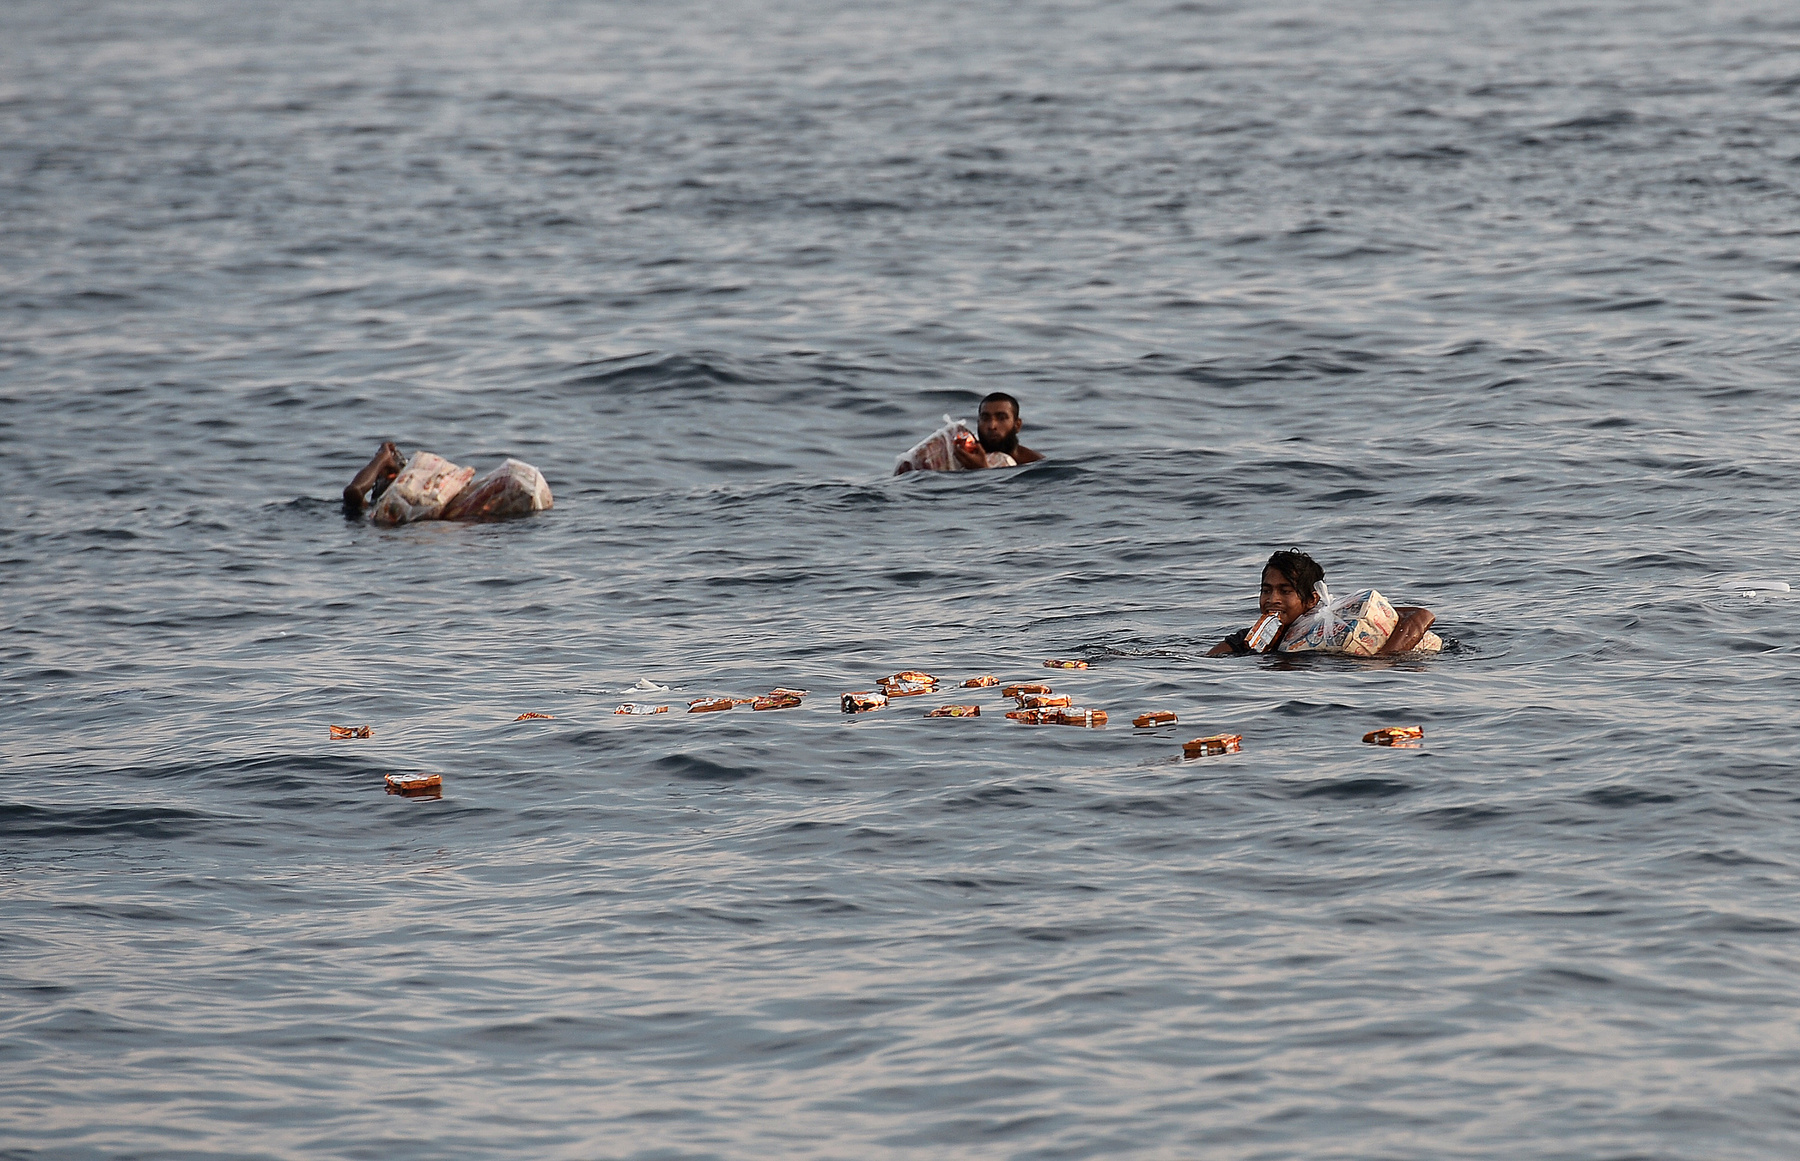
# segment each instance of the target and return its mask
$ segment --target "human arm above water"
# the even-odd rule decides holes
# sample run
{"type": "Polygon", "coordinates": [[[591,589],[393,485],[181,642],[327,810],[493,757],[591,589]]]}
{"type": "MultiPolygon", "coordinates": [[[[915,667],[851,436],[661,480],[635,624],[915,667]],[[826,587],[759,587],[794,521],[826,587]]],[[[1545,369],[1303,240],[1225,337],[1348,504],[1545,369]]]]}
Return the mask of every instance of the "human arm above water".
{"type": "Polygon", "coordinates": [[[1397,607],[1395,611],[1399,618],[1398,623],[1376,655],[1388,655],[1409,652],[1416,648],[1425,634],[1435,621],[1435,615],[1428,609],[1417,607],[1397,607]]]}
{"type": "Polygon", "coordinates": [[[346,516],[360,516],[368,506],[365,495],[372,488],[385,489],[405,466],[404,458],[393,441],[384,441],[374,456],[343,490],[343,503],[346,516]]]}

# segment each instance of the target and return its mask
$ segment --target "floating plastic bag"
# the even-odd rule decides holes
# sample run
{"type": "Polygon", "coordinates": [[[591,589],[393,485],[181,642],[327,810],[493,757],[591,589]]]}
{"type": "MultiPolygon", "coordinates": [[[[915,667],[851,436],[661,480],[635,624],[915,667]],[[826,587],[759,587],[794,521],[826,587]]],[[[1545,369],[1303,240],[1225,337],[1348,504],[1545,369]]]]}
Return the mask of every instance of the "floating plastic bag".
{"type": "Polygon", "coordinates": [[[965,469],[954,453],[958,444],[973,452],[981,452],[979,443],[963,421],[944,415],[944,425],[896,459],[895,475],[911,471],[961,471],[965,469]]]}
{"type": "Polygon", "coordinates": [[[474,469],[460,467],[432,453],[420,451],[414,454],[371,509],[370,516],[372,522],[395,525],[438,518],[448,503],[459,495],[474,476],[474,469]]]}
{"type": "Polygon", "coordinates": [[[1314,608],[1291,622],[1278,649],[1283,652],[1314,651],[1362,656],[1375,655],[1398,624],[1398,615],[1391,604],[1376,590],[1359,590],[1343,597],[1333,598],[1322,580],[1314,589],[1319,598],[1314,608]]]}
{"type": "Polygon", "coordinates": [[[553,507],[553,498],[549,486],[537,468],[519,460],[507,458],[502,465],[477,479],[446,505],[440,517],[449,520],[478,520],[517,517],[553,507]]]}

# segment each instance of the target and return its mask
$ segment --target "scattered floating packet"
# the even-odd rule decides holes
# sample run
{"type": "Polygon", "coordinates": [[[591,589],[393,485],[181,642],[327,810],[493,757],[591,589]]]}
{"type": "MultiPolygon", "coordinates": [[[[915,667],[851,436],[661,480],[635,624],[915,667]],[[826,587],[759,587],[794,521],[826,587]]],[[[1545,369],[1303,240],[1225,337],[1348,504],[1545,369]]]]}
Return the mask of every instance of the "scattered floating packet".
{"type": "Polygon", "coordinates": [[[1240,752],[1242,739],[1241,735],[1233,734],[1219,734],[1192,740],[1183,744],[1184,757],[1190,758],[1240,752]]]}
{"type": "Polygon", "coordinates": [[[1050,659],[1043,662],[1044,667],[1049,668],[1076,670],[1085,670],[1089,668],[1089,662],[1082,660],[1050,659]]]}
{"type": "Polygon", "coordinates": [[[938,688],[935,683],[925,684],[906,682],[895,682],[881,686],[883,691],[890,698],[914,696],[935,692],[938,688]]]}
{"type": "Polygon", "coordinates": [[[932,675],[922,671],[908,670],[877,679],[877,685],[886,686],[899,684],[914,685],[935,685],[938,680],[932,675]]]}
{"type": "Polygon", "coordinates": [[[408,796],[421,796],[440,797],[442,784],[441,775],[429,773],[390,774],[385,775],[387,793],[408,796]]]}
{"type": "Polygon", "coordinates": [[[724,711],[729,710],[742,703],[737,699],[726,697],[696,699],[690,702],[688,708],[688,713],[703,713],[724,711]]]}
{"type": "Polygon", "coordinates": [[[754,711],[774,710],[797,707],[802,704],[803,692],[778,689],[769,694],[752,700],[751,705],[754,711]]]}
{"type": "Polygon", "coordinates": [[[1025,683],[1006,686],[1002,690],[1002,697],[1016,698],[1029,694],[1050,694],[1054,691],[1049,685],[1038,683],[1025,683]]]}
{"type": "Polygon", "coordinates": [[[844,693],[841,698],[842,713],[850,714],[885,708],[888,704],[888,695],[879,692],[867,691],[844,693]]]}
{"type": "Polygon", "coordinates": [[[923,716],[929,718],[960,718],[980,716],[980,707],[976,705],[946,705],[926,712],[923,716]]]}
{"type": "Polygon", "coordinates": [[[624,703],[614,710],[615,715],[645,716],[669,713],[670,706],[665,705],[654,705],[647,703],[624,703]]]}
{"type": "Polygon", "coordinates": [[[531,720],[554,720],[552,715],[533,711],[520,714],[513,720],[516,722],[531,720]]]}
{"type": "Polygon", "coordinates": [[[1072,697],[1068,695],[1036,694],[1022,694],[1017,696],[1018,705],[1023,709],[1041,709],[1072,706],[1072,697]]]}
{"type": "Polygon", "coordinates": [[[994,675],[984,675],[970,678],[961,684],[965,688],[979,688],[997,686],[1000,680],[994,675]]]}
{"type": "Polygon", "coordinates": [[[1362,741],[1369,744],[1410,748],[1417,748],[1421,745],[1424,732],[1422,726],[1404,726],[1378,729],[1364,735],[1362,741]]]}
{"type": "Polygon", "coordinates": [[[329,738],[333,740],[356,739],[368,739],[372,737],[372,728],[368,726],[349,726],[329,725],[329,738]]]}
{"type": "Polygon", "coordinates": [[[1138,716],[1134,720],[1133,725],[1139,728],[1152,728],[1160,726],[1178,724],[1177,713],[1170,711],[1153,711],[1138,716]]]}
{"type": "Polygon", "coordinates": [[[1106,712],[1078,707],[1056,707],[1041,709],[1023,709],[1010,711],[1005,715],[1010,719],[1030,724],[1063,725],[1093,728],[1104,727],[1108,719],[1106,712]]]}

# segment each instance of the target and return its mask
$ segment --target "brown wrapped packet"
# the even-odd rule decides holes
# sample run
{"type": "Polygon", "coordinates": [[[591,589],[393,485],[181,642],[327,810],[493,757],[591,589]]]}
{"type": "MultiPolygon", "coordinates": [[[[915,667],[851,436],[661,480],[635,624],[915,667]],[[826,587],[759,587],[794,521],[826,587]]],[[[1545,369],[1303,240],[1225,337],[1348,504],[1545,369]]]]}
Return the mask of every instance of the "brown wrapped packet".
{"type": "Polygon", "coordinates": [[[1064,707],[1043,710],[1043,724],[1050,724],[1091,728],[1102,728],[1107,724],[1108,716],[1104,710],[1092,710],[1079,707],[1064,707]]]}
{"type": "Polygon", "coordinates": [[[687,713],[705,713],[729,710],[740,704],[738,700],[727,697],[697,699],[690,702],[687,713]]]}
{"type": "Polygon", "coordinates": [[[909,685],[935,685],[938,681],[933,675],[920,671],[900,671],[900,672],[878,679],[877,684],[881,686],[887,686],[900,684],[909,685]]]}
{"type": "Polygon", "coordinates": [[[1189,758],[1237,752],[1241,750],[1242,735],[1230,734],[1218,734],[1189,741],[1183,744],[1184,756],[1189,758]]]}
{"type": "Polygon", "coordinates": [[[885,708],[888,704],[888,694],[870,691],[860,691],[842,694],[841,699],[842,712],[850,714],[885,708]]]}
{"type": "Polygon", "coordinates": [[[333,740],[356,739],[368,739],[372,737],[372,728],[367,726],[349,726],[329,725],[329,738],[333,740]]]}
{"type": "Polygon", "coordinates": [[[802,704],[802,696],[796,692],[778,689],[765,696],[752,700],[751,705],[754,711],[774,710],[797,707],[802,704]]]}
{"type": "Polygon", "coordinates": [[[970,678],[961,684],[965,688],[981,688],[999,685],[999,679],[992,675],[985,675],[970,678]]]}
{"type": "Polygon", "coordinates": [[[418,796],[441,797],[442,778],[439,774],[426,773],[413,773],[409,774],[389,774],[384,777],[388,793],[409,796],[418,796]]]}
{"type": "Polygon", "coordinates": [[[1050,694],[1054,691],[1050,686],[1039,683],[1022,683],[1007,686],[1002,689],[1002,696],[1014,698],[1029,694],[1050,694]]]}
{"type": "Polygon", "coordinates": [[[1049,659],[1043,662],[1044,667],[1050,668],[1074,670],[1085,670],[1089,668],[1089,662],[1082,660],[1049,659]]]}
{"type": "Polygon", "coordinates": [[[531,720],[553,720],[553,716],[548,714],[536,712],[526,712],[517,716],[514,720],[516,722],[531,720]]]}
{"type": "Polygon", "coordinates": [[[1423,728],[1419,726],[1406,726],[1402,727],[1389,727],[1376,730],[1364,735],[1363,743],[1387,746],[1398,746],[1416,748],[1423,737],[1423,728]]]}
{"type": "Polygon", "coordinates": [[[1140,728],[1152,728],[1167,725],[1173,725],[1178,723],[1177,714],[1171,711],[1151,711],[1134,718],[1134,726],[1140,728]]]}
{"type": "Polygon", "coordinates": [[[927,712],[923,716],[929,718],[959,718],[980,716],[980,707],[976,705],[946,705],[927,712]]]}
{"type": "Polygon", "coordinates": [[[1022,694],[1016,698],[1021,709],[1041,709],[1072,706],[1071,695],[1031,694],[1022,694]]]}

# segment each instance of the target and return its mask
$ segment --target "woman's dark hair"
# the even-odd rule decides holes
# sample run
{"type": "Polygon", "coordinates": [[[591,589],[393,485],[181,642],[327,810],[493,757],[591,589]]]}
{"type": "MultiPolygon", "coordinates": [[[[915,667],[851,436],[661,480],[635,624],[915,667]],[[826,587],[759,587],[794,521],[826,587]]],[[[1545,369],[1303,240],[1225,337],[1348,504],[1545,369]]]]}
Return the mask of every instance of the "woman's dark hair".
{"type": "Polygon", "coordinates": [[[1286,578],[1309,605],[1314,598],[1316,584],[1324,579],[1324,569],[1309,555],[1297,548],[1274,552],[1269,559],[1266,567],[1273,568],[1286,578]]]}

